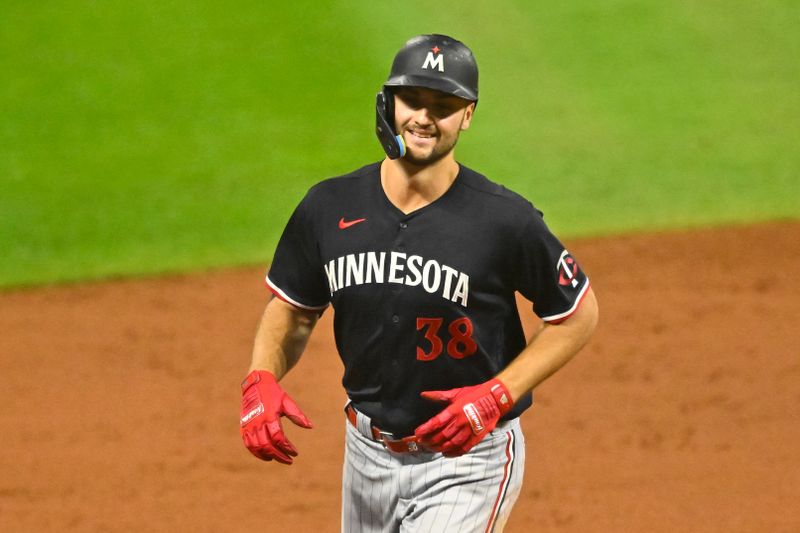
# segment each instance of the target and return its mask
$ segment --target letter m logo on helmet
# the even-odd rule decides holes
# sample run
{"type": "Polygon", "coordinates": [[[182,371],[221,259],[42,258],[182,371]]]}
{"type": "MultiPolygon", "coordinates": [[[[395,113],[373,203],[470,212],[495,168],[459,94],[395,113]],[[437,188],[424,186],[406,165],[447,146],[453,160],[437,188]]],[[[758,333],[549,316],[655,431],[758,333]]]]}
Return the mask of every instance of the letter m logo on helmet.
{"type": "MultiPolygon", "coordinates": [[[[444,72],[444,56],[445,55],[441,54],[434,56],[434,51],[429,51],[423,64],[421,69],[425,69],[429,68],[433,69],[438,67],[439,72],[444,72]]],[[[437,51],[439,49],[434,49],[437,51]]]]}

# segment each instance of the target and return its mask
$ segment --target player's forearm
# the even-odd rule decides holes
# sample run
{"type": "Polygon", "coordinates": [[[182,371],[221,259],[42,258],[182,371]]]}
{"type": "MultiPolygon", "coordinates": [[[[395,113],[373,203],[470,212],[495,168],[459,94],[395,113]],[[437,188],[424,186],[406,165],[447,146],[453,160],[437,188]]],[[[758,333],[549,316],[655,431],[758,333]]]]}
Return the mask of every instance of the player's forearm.
{"type": "Polygon", "coordinates": [[[579,352],[588,341],[595,329],[598,318],[598,306],[593,292],[590,288],[576,313],[563,323],[555,325],[545,325],[529,344],[509,366],[497,375],[515,400],[532,390],[561,368],[579,352]]]}
{"type": "Polygon", "coordinates": [[[305,348],[311,333],[318,319],[318,314],[300,310],[274,297],[268,304],[263,315],[255,338],[250,371],[257,369],[269,370],[279,380],[296,364],[305,348]]]}

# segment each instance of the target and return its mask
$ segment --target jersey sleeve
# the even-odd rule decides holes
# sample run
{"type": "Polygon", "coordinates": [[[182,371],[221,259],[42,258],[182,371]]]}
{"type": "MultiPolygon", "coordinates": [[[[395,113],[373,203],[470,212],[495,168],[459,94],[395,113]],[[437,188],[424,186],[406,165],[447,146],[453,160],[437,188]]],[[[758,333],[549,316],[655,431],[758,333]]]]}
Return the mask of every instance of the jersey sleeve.
{"type": "Polygon", "coordinates": [[[516,278],[517,290],[524,296],[533,302],[534,311],[544,322],[557,323],[566,320],[579,306],[589,287],[589,280],[575,259],[564,246],[551,232],[546,225],[540,213],[532,207],[524,225],[519,243],[519,249],[516,263],[517,273],[516,278]]]}
{"type": "Polygon", "coordinates": [[[318,243],[315,236],[313,214],[314,210],[310,204],[310,195],[306,195],[291,216],[278,244],[266,278],[266,282],[270,290],[279,298],[301,309],[320,311],[325,309],[329,303],[330,295],[321,262],[318,243]]]}

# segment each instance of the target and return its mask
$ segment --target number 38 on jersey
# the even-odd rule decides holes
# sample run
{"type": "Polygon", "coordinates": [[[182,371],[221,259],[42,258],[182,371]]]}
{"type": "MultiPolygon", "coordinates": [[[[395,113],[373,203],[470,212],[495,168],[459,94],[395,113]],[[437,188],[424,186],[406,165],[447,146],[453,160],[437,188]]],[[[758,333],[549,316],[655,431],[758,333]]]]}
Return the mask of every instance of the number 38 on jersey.
{"type": "Polygon", "coordinates": [[[416,323],[417,331],[421,331],[424,335],[420,343],[428,345],[424,346],[418,345],[416,349],[416,359],[423,361],[431,361],[439,357],[445,348],[448,356],[459,360],[472,355],[477,351],[477,344],[472,337],[473,331],[473,324],[468,317],[457,318],[446,325],[446,332],[441,331],[444,324],[444,319],[440,317],[418,317],[416,323]]]}

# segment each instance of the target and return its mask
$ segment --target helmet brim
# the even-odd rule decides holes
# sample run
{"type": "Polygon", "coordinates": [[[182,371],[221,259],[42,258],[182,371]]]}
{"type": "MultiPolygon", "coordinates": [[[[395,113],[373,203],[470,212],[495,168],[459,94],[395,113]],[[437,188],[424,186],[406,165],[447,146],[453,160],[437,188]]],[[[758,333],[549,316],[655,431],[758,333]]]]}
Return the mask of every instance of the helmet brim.
{"type": "Polygon", "coordinates": [[[385,87],[419,87],[431,89],[456,96],[472,102],[477,102],[478,98],[474,92],[450,79],[443,78],[413,75],[399,75],[389,78],[384,84],[385,87]]]}

